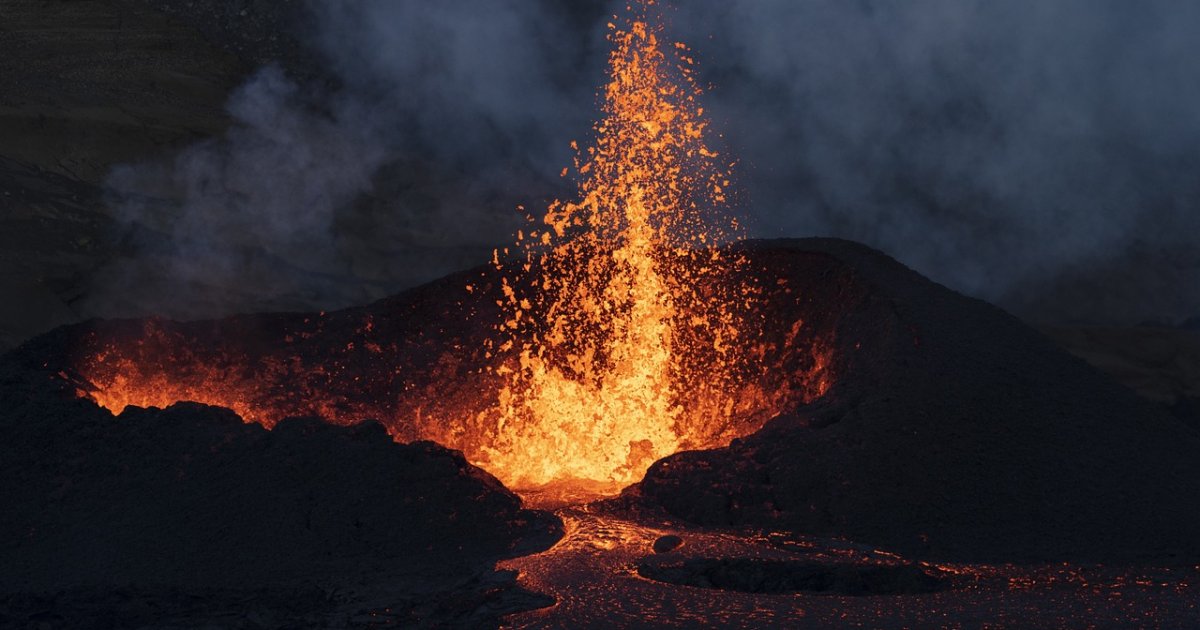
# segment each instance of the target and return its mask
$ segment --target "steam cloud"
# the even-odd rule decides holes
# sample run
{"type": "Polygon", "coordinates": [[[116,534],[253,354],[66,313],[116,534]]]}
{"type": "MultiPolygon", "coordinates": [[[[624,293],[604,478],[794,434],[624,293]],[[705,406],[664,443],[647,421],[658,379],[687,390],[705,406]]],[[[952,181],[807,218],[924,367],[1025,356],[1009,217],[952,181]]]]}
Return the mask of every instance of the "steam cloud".
{"type": "MultiPolygon", "coordinates": [[[[710,90],[705,103],[739,163],[742,211],[756,236],[834,235],[867,242],[943,283],[1041,321],[1177,321],[1200,312],[1200,36],[1200,6],[1177,2],[917,0],[911,2],[758,0],[751,2],[688,2],[669,12],[671,34],[694,48],[710,90]]],[[[235,123],[225,137],[189,148],[169,164],[134,165],[115,170],[111,181],[122,217],[166,236],[167,249],[146,247],[102,277],[113,285],[144,280],[148,268],[194,293],[198,283],[214,288],[203,303],[164,290],[139,306],[181,316],[250,308],[335,306],[368,299],[483,259],[480,254],[509,241],[523,202],[535,214],[548,197],[571,193],[557,172],[570,161],[569,140],[586,138],[606,53],[605,24],[624,3],[565,4],[541,0],[327,2],[310,2],[305,40],[318,54],[334,88],[313,89],[268,66],[232,95],[229,108],[235,123]]]]}

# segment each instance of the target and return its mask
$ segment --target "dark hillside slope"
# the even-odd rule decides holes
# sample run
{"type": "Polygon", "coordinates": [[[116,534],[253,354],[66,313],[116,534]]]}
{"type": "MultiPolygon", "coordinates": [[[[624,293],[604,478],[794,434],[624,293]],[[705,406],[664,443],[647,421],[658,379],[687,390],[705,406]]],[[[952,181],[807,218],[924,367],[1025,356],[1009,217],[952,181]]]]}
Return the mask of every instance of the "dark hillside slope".
{"type": "Polygon", "coordinates": [[[814,239],[755,243],[753,259],[817,298],[833,289],[805,273],[815,255],[824,258],[862,292],[836,323],[832,388],[821,402],[769,422],[761,431],[727,448],[678,454],[656,463],[631,494],[693,521],[842,536],[932,558],[1005,561],[1150,559],[1175,555],[1200,556],[1200,433],[1058,348],[1040,334],[992,305],[962,296],[924,278],[877,251],[846,241],[814,239]]]}

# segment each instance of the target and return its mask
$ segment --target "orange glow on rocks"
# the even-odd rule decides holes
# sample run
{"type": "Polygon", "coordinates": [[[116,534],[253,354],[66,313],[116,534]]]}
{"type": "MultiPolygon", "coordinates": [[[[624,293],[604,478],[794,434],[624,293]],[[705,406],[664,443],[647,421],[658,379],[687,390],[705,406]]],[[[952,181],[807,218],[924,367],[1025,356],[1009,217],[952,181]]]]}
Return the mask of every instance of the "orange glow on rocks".
{"type": "MultiPolygon", "coordinates": [[[[667,55],[660,32],[643,13],[621,28],[610,23],[609,81],[603,90],[603,118],[595,126],[595,144],[577,157],[578,199],[552,203],[539,226],[519,235],[525,258],[542,260],[540,281],[520,292],[506,278],[502,348],[516,348],[518,363],[497,368],[511,376],[500,397],[500,427],[495,444],[487,449],[485,467],[520,486],[574,478],[622,485],[637,480],[653,461],[686,447],[716,446],[733,410],[724,400],[739,362],[741,323],[737,313],[757,298],[753,285],[727,286],[714,295],[716,273],[740,266],[741,259],[715,247],[736,237],[736,222],[719,217],[730,183],[726,165],[706,143],[707,129],[685,45],[675,43],[667,55]],[[683,406],[685,391],[703,394],[683,406]]],[[[498,261],[500,272],[517,277],[531,268],[526,262],[498,261]]]]}
{"type": "Polygon", "coordinates": [[[754,431],[773,416],[824,394],[830,383],[832,310],[751,260],[770,257],[737,248],[740,228],[727,209],[732,161],[712,149],[688,50],[683,44],[663,42],[651,1],[630,12],[622,26],[610,25],[613,49],[593,145],[579,152],[573,167],[579,180],[576,199],[551,203],[541,220],[519,232],[514,249],[496,252],[490,267],[465,272],[366,307],[327,314],[240,316],[214,322],[177,323],[158,320],[101,323],[77,350],[80,393],[118,414],[127,405],[163,407],[182,399],[223,406],[267,427],[290,415],[318,415],[338,425],[373,419],[383,423],[397,440],[429,439],[462,451],[468,459],[528,496],[575,497],[608,494],[640,478],[653,461],[681,450],[718,447],[754,431]]]}

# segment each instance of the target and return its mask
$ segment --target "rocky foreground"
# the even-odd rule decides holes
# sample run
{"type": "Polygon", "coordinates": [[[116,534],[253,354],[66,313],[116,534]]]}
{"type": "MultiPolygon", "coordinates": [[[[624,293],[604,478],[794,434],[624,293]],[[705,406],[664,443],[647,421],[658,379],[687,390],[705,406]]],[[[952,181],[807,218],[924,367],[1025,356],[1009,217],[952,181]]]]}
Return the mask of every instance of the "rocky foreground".
{"type": "MultiPolygon", "coordinates": [[[[654,464],[644,479],[607,507],[586,542],[602,568],[609,551],[650,555],[650,542],[632,549],[623,528],[682,532],[684,543],[673,562],[641,562],[636,570],[662,593],[720,582],[737,591],[780,590],[832,581],[840,595],[905,592],[970,588],[944,574],[963,563],[1026,564],[1031,576],[1048,563],[1152,564],[1169,573],[1168,588],[1186,588],[1186,572],[1200,554],[1200,432],[1159,405],[1148,402],[997,308],[949,291],[869,248],[842,240],[747,242],[747,269],[765,282],[759,337],[783,352],[770,379],[809,378],[808,342],[828,350],[828,393],[812,404],[796,404],[755,432],[725,448],[678,453],[654,464]],[[810,546],[838,548],[837,538],[875,559],[904,558],[903,569],[859,569],[805,561],[810,546]],[[791,549],[786,564],[758,562],[763,540],[791,549]],[[696,538],[715,531],[720,544],[693,558],[696,538]]],[[[386,609],[395,623],[440,622],[498,623],[501,615],[549,604],[520,586],[568,597],[580,559],[558,566],[571,547],[536,556],[562,533],[554,517],[522,509],[518,498],[457,453],[428,442],[395,444],[379,424],[284,417],[271,432],[222,408],[184,403],[160,409],[131,408],[116,416],[79,395],[88,385],[76,371],[80,343],[137,342],[139,331],[167,331],[196,357],[209,350],[270,365],[300,355],[300,371],[257,372],[272,401],[293,390],[303,399],[325,383],[359,406],[330,407],[351,415],[396,404],[395,387],[354,388],[372,377],[434,379],[447,354],[460,357],[450,372],[471,374],[490,323],[464,296],[464,276],[490,292],[487,266],[368,306],[320,316],[261,315],[193,323],[90,322],[57,330],[0,357],[0,487],[8,507],[0,518],[3,613],[13,619],[113,608],[120,619],[147,619],[186,610],[177,593],[191,593],[200,608],[188,619],[212,619],[248,597],[269,611],[316,615],[386,609]],[[498,558],[527,556],[508,565],[535,576],[519,583],[493,569],[498,558]],[[393,344],[388,353],[344,354],[368,341],[393,344]],[[290,391],[288,378],[319,373],[323,377],[290,391]],[[566,575],[562,588],[546,586],[545,575],[566,575]],[[318,371],[331,360],[343,370],[318,371]]],[[[1168,592],[1154,591],[1153,598],[1178,618],[1190,614],[1168,592]]],[[[462,383],[420,393],[468,390],[462,383]]],[[[1102,577],[1114,583],[1129,576],[1122,570],[1102,577]]]]}
{"type": "Polygon", "coordinates": [[[1047,338],[997,308],[939,286],[874,250],[842,240],[768,241],[752,245],[754,261],[820,302],[837,303],[843,311],[836,321],[831,391],[817,404],[795,409],[727,448],[678,454],[658,461],[629,496],[693,522],[841,536],[929,559],[1022,562],[1056,560],[1135,561],[1200,558],[1200,431],[1056,347],[1047,338]]]}
{"type": "Polygon", "coordinates": [[[53,627],[90,627],[102,619],[119,627],[203,621],[241,623],[256,615],[261,626],[371,617],[403,624],[434,620],[493,625],[503,609],[545,605],[545,599],[519,591],[510,574],[493,572],[495,560],[548,547],[561,535],[561,524],[550,514],[522,509],[520,500],[490,475],[468,464],[459,453],[428,442],[397,445],[378,423],[339,428],[316,419],[288,419],[269,431],[221,408],[183,402],[165,409],[130,408],[118,416],[52,386],[38,389],[10,371],[0,375],[0,496],[4,497],[0,533],[0,624],[47,621],[53,627]]]}

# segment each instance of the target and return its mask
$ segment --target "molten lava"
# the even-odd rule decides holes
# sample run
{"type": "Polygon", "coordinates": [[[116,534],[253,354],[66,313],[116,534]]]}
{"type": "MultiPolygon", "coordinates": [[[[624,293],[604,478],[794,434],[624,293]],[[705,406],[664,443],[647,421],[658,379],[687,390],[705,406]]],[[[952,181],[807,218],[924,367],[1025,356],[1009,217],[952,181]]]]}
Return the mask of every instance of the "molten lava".
{"type": "MultiPolygon", "coordinates": [[[[711,295],[717,270],[739,267],[741,260],[715,247],[735,233],[737,223],[713,221],[731,183],[725,169],[705,143],[706,127],[685,45],[675,44],[679,62],[673,64],[660,46],[659,33],[643,16],[622,29],[611,25],[610,79],[603,91],[603,119],[595,125],[596,144],[574,163],[580,178],[578,200],[551,204],[540,227],[521,237],[526,259],[541,259],[542,278],[526,291],[516,291],[517,282],[505,280],[504,346],[519,349],[518,365],[498,368],[512,375],[500,398],[500,429],[495,443],[485,451],[486,468],[523,486],[570,478],[624,484],[637,480],[650,463],[685,446],[713,446],[722,436],[712,428],[727,425],[732,408],[710,397],[724,398],[743,356],[739,356],[740,312],[755,295],[753,284],[723,288],[724,295],[711,295]],[[685,411],[681,404],[681,392],[696,389],[710,390],[685,411]]],[[[497,260],[499,270],[526,274],[532,265],[497,260]]]]}
{"type": "Polygon", "coordinates": [[[518,233],[515,252],[497,252],[492,266],[459,274],[366,307],[326,314],[241,316],[213,322],[121,321],[95,323],[77,343],[76,380],[82,395],[118,413],[128,405],[165,406],[182,399],[229,407],[246,419],[269,426],[290,415],[317,415],[338,425],[377,419],[399,440],[430,439],[456,449],[515,489],[568,484],[575,494],[605,494],[639,478],[653,461],[680,450],[718,447],[754,431],[772,416],[823,395],[828,387],[836,306],[812,296],[825,285],[799,276],[770,277],[770,255],[728,245],[740,237],[736,221],[725,213],[732,164],[711,149],[686,46],[663,47],[648,4],[619,27],[610,24],[613,48],[594,145],[577,156],[578,199],[551,203],[541,222],[518,233]]]}

